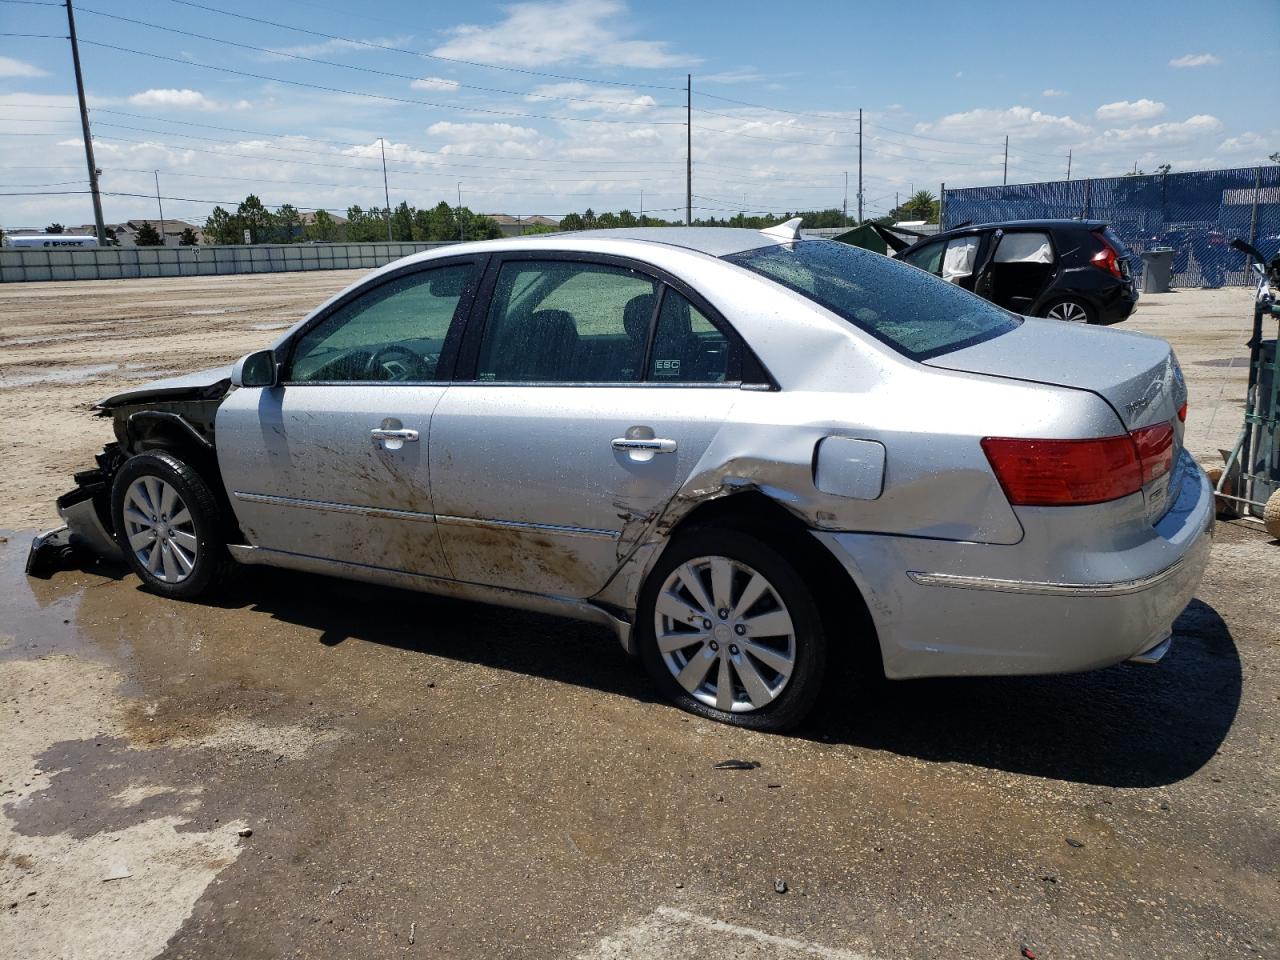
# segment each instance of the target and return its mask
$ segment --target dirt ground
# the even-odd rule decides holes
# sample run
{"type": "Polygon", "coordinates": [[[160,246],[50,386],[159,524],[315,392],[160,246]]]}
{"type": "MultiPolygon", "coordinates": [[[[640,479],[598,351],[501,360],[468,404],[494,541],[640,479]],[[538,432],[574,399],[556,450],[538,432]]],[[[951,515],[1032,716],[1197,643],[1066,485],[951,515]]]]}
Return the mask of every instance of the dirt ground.
{"type": "MultiPolygon", "coordinates": [[[[752,734],[696,720],[656,701],[644,676],[600,628],[541,616],[259,569],[216,605],[179,604],[141,592],[135,579],[105,564],[36,581],[21,575],[31,529],[56,523],[51,501],[110,435],[86,405],[130,383],[226,362],[264,343],[356,274],[313,274],[0,286],[0,528],[0,718],[0,955],[39,958],[391,957],[648,958],[1017,958],[1025,945],[1042,958],[1267,956],[1280,951],[1280,622],[1280,546],[1249,525],[1220,523],[1211,565],[1197,598],[1176,624],[1173,652],[1156,668],[1127,665],[1077,676],[893,683],[855,700],[836,695],[798,736],[752,734]],[[746,771],[713,768],[730,757],[760,764],[746,771]]],[[[1158,333],[1175,343],[1192,391],[1187,444],[1205,461],[1232,443],[1242,414],[1249,294],[1239,289],[1149,296],[1126,328],[1158,333]]]]}

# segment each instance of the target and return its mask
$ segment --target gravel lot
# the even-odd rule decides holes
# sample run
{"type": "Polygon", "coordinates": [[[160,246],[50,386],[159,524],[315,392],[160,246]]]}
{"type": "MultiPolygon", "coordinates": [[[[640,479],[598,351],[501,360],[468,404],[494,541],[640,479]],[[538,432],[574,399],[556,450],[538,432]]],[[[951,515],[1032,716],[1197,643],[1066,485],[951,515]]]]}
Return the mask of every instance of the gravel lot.
{"type": "MultiPolygon", "coordinates": [[[[645,678],[601,629],[545,617],[259,569],[216,606],[161,601],[107,566],[30,581],[21,572],[31,528],[54,524],[53,499],[110,435],[86,405],[130,383],[226,362],[266,342],[357,273],[0,285],[0,551],[0,945],[0,953],[24,958],[260,957],[787,958],[1018,957],[1025,944],[1041,958],[1273,956],[1280,947],[1280,624],[1280,546],[1248,524],[1222,524],[1200,596],[1177,623],[1174,650],[1156,669],[1126,665],[1079,676],[893,683],[856,702],[833,701],[799,736],[764,736],[707,724],[655,701],[645,678]],[[714,770],[729,757],[754,761],[754,770],[714,770]]],[[[1206,462],[1234,441],[1243,402],[1249,293],[1238,289],[1149,296],[1125,327],[1160,334],[1175,343],[1191,388],[1188,445],[1206,462]]]]}

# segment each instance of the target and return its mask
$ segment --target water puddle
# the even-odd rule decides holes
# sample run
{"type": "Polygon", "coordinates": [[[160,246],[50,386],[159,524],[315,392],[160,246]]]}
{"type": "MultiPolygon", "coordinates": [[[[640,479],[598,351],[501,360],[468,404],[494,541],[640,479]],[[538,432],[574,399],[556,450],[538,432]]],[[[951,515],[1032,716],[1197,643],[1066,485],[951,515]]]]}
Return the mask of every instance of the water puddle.
{"type": "Polygon", "coordinates": [[[124,364],[111,363],[24,370],[14,373],[0,371],[0,390],[42,384],[77,383],[104,377],[108,374],[122,374],[132,379],[145,373],[157,377],[171,374],[177,371],[156,369],[145,363],[133,362],[124,364]]]}

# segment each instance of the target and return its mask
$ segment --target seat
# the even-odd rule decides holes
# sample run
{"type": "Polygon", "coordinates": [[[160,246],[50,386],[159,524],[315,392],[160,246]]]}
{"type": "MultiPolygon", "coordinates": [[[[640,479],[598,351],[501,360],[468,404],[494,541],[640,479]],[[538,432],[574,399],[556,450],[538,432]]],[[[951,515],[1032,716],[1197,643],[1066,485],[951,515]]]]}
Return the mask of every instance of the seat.
{"type": "Polygon", "coordinates": [[[541,310],[530,314],[526,322],[504,337],[493,363],[493,375],[495,380],[516,382],[549,381],[564,379],[566,371],[572,367],[579,340],[576,324],[571,314],[562,310],[541,310]]]}
{"type": "Polygon", "coordinates": [[[655,294],[639,294],[628,301],[624,307],[624,327],[627,334],[630,339],[643,345],[647,339],[654,309],[655,299],[655,294]]]}

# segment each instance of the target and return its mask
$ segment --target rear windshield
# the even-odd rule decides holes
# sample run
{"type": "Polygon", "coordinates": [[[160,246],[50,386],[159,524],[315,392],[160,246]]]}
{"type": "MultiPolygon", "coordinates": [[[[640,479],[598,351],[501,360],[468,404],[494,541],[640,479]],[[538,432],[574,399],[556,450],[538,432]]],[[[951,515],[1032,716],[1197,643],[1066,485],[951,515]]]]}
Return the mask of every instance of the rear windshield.
{"type": "Polygon", "coordinates": [[[949,282],[885,256],[834,241],[817,240],[762,247],[723,258],[772,280],[818,303],[912,359],[923,360],[986,340],[1016,328],[1020,322],[1014,315],[949,282]]]}

